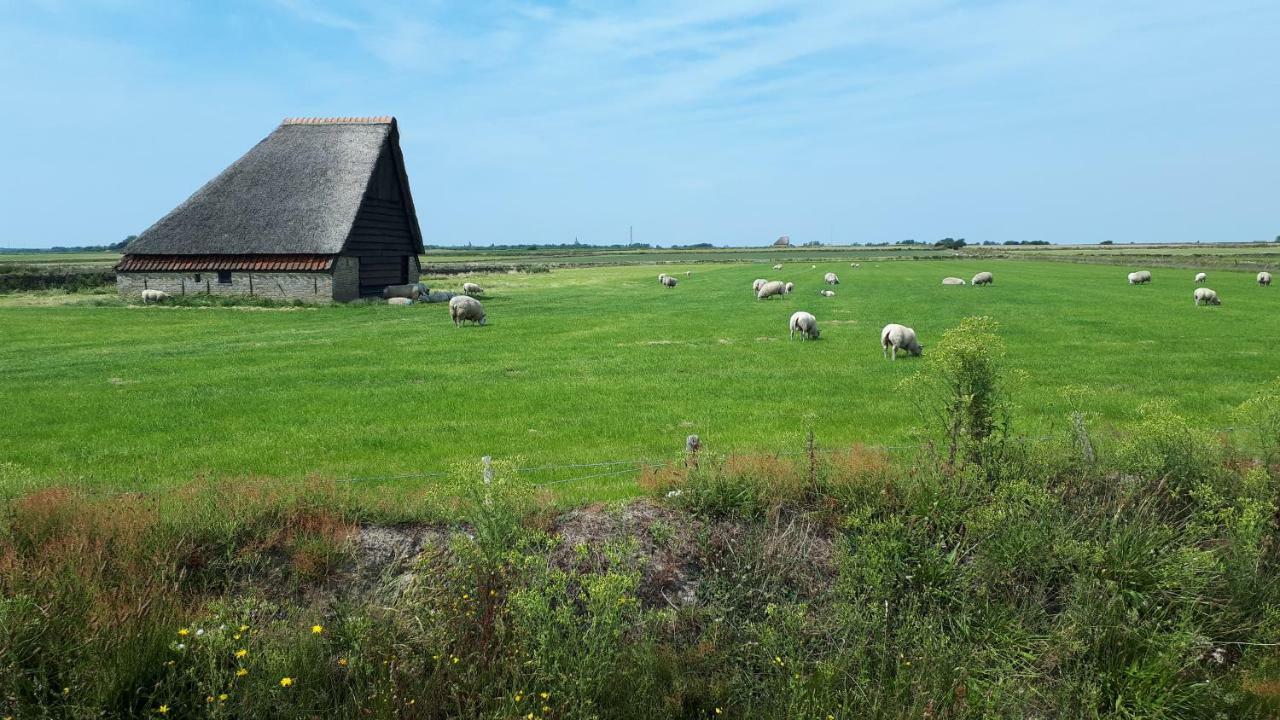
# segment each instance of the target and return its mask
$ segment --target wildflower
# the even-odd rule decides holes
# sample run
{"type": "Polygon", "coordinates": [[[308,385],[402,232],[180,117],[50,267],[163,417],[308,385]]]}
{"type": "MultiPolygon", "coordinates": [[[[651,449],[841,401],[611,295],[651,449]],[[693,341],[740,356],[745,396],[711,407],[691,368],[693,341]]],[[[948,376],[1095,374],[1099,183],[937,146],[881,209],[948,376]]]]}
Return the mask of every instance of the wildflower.
{"type": "Polygon", "coordinates": [[[243,677],[247,675],[249,671],[245,668],[241,668],[236,671],[236,677],[243,677]]]}
{"type": "Polygon", "coordinates": [[[179,643],[176,645],[176,649],[180,651],[185,650],[186,646],[185,643],[179,643]]]}
{"type": "Polygon", "coordinates": [[[197,629],[195,633],[196,637],[200,637],[204,635],[205,631],[202,629],[197,629]]]}
{"type": "Polygon", "coordinates": [[[235,651],[234,655],[237,659],[242,658],[248,655],[247,649],[241,649],[235,651]]]}
{"type": "Polygon", "coordinates": [[[64,687],[62,690],[62,694],[65,696],[69,695],[70,691],[70,687],[64,687]]]}
{"type": "Polygon", "coordinates": [[[173,667],[176,663],[176,661],[172,660],[170,660],[166,662],[166,666],[171,667],[173,667]]]}
{"type": "Polygon", "coordinates": [[[219,703],[220,702],[226,702],[229,696],[225,693],[223,693],[218,696],[219,703]]]}
{"type": "Polygon", "coordinates": [[[543,705],[541,709],[544,714],[550,712],[551,708],[549,706],[543,705]]]}
{"type": "Polygon", "coordinates": [[[242,625],[239,627],[239,631],[243,633],[244,632],[248,630],[250,628],[246,625],[242,625]]]}
{"type": "Polygon", "coordinates": [[[778,656],[775,656],[774,661],[775,664],[780,667],[784,665],[784,661],[778,656]]]}
{"type": "Polygon", "coordinates": [[[345,658],[339,658],[336,663],[341,667],[348,667],[348,660],[345,658]]]}
{"type": "Polygon", "coordinates": [[[212,703],[214,700],[214,696],[210,695],[206,697],[206,703],[212,703]]]}
{"type": "Polygon", "coordinates": [[[716,715],[724,714],[723,713],[723,709],[719,707],[716,707],[714,711],[716,715]]]}
{"type": "Polygon", "coordinates": [[[162,705],[156,710],[160,714],[167,714],[169,711],[169,705],[162,705]]]}
{"type": "Polygon", "coordinates": [[[542,692],[538,695],[544,700],[545,700],[549,699],[550,695],[548,692],[542,692]]]}
{"type": "Polygon", "coordinates": [[[233,635],[233,640],[238,640],[242,638],[241,634],[237,634],[239,633],[233,635]]]}
{"type": "Polygon", "coordinates": [[[526,720],[534,720],[534,713],[530,712],[526,715],[526,720]]]}
{"type": "Polygon", "coordinates": [[[280,687],[291,687],[293,683],[293,679],[289,677],[285,677],[280,680],[280,687]]]}
{"type": "Polygon", "coordinates": [[[460,659],[456,656],[451,656],[451,661],[454,665],[458,663],[460,659]]]}
{"type": "Polygon", "coordinates": [[[177,632],[178,635],[184,637],[189,636],[190,632],[188,628],[180,628],[177,632]]]}
{"type": "Polygon", "coordinates": [[[311,632],[314,634],[319,634],[323,633],[324,629],[322,626],[317,624],[311,627],[311,632]]]}
{"type": "Polygon", "coordinates": [[[518,693],[515,694],[514,699],[517,703],[521,702],[523,698],[522,694],[518,692],[518,693]]]}

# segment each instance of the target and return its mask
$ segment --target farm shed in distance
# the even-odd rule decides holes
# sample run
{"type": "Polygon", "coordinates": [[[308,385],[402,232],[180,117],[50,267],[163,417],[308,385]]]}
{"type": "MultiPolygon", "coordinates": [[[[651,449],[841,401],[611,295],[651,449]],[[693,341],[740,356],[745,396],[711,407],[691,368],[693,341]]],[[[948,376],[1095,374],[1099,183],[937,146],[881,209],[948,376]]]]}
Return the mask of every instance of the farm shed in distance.
{"type": "Polygon", "coordinates": [[[423,244],[399,144],[398,127],[393,117],[287,118],[279,127],[206,185],[130,243],[116,269],[119,295],[140,295],[144,289],[158,289],[173,295],[200,293],[248,295],[319,302],[346,301],[380,293],[385,285],[417,282],[423,244]]]}

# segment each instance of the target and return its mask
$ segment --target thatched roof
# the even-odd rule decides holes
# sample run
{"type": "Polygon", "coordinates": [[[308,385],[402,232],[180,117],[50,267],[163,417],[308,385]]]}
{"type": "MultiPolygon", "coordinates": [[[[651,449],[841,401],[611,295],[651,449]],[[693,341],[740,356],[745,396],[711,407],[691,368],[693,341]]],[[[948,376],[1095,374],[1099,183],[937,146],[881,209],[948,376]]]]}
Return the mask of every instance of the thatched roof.
{"type": "Polygon", "coordinates": [[[339,254],[344,246],[380,154],[386,146],[397,168],[416,250],[422,253],[422,242],[399,146],[397,124],[392,117],[366,118],[288,118],[278,128],[166,216],[147,229],[126,247],[127,254],[159,255],[262,254],[339,254]]]}

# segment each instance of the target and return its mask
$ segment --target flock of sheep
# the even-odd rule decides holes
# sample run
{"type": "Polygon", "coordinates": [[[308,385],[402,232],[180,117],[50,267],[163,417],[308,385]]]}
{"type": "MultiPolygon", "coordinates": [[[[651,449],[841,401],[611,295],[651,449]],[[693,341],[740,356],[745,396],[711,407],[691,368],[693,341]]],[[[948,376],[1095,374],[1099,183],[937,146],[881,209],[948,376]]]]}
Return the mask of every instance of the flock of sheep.
{"type": "Polygon", "coordinates": [[[485,290],[477,284],[468,282],[462,284],[462,295],[446,291],[432,291],[422,282],[412,284],[387,286],[382,293],[388,304],[401,305],[409,305],[415,302],[449,302],[450,317],[456,328],[469,321],[482,326],[486,324],[487,316],[482,304],[475,296],[483,294],[485,290]]]}
{"type": "MultiPolygon", "coordinates": [[[[1220,305],[1221,302],[1216,291],[1206,287],[1195,288],[1193,295],[1194,306],[1209,305],[1220,305]]],[[[1134,285],[1149,284],[1152,280],[1152,272],[1143,270],[1129,273],[1127,277],[1129,284],[1134,285]]],[[[1256,275],[1256,282],[1261,287],[1269,287],[1272,280],[1271,272],[1261,271],[1256,275]]],[[[1199,272],[1194,277],[1194,284],[1202,284],[1207,282],[1207,273],[1199,272]]]]}

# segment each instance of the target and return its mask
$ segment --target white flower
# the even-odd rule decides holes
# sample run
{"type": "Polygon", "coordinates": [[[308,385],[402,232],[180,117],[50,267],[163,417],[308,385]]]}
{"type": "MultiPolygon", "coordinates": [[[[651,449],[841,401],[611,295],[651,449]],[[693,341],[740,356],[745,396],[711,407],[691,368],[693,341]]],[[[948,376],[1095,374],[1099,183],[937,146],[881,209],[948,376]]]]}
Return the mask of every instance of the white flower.
{"type": "Polygon", "coordinates": [[[203,636],[203,635],[205,631],[202,629],[197,629],[195,633],[196,637],[198,637],[203,636]]]}
{"type": "Polygon", "coordinates": [[[180,650],[185,650],[186,646],[185,643],[178,643],[176,647],[177,650],[182,651],[180,650]]]}
{"type": "Polygon", "coordinates": [[[683,493],[683,491],[678,489],[669,491],[665,496],[669,498],[673,498],[680,497],[683,493]]]}

